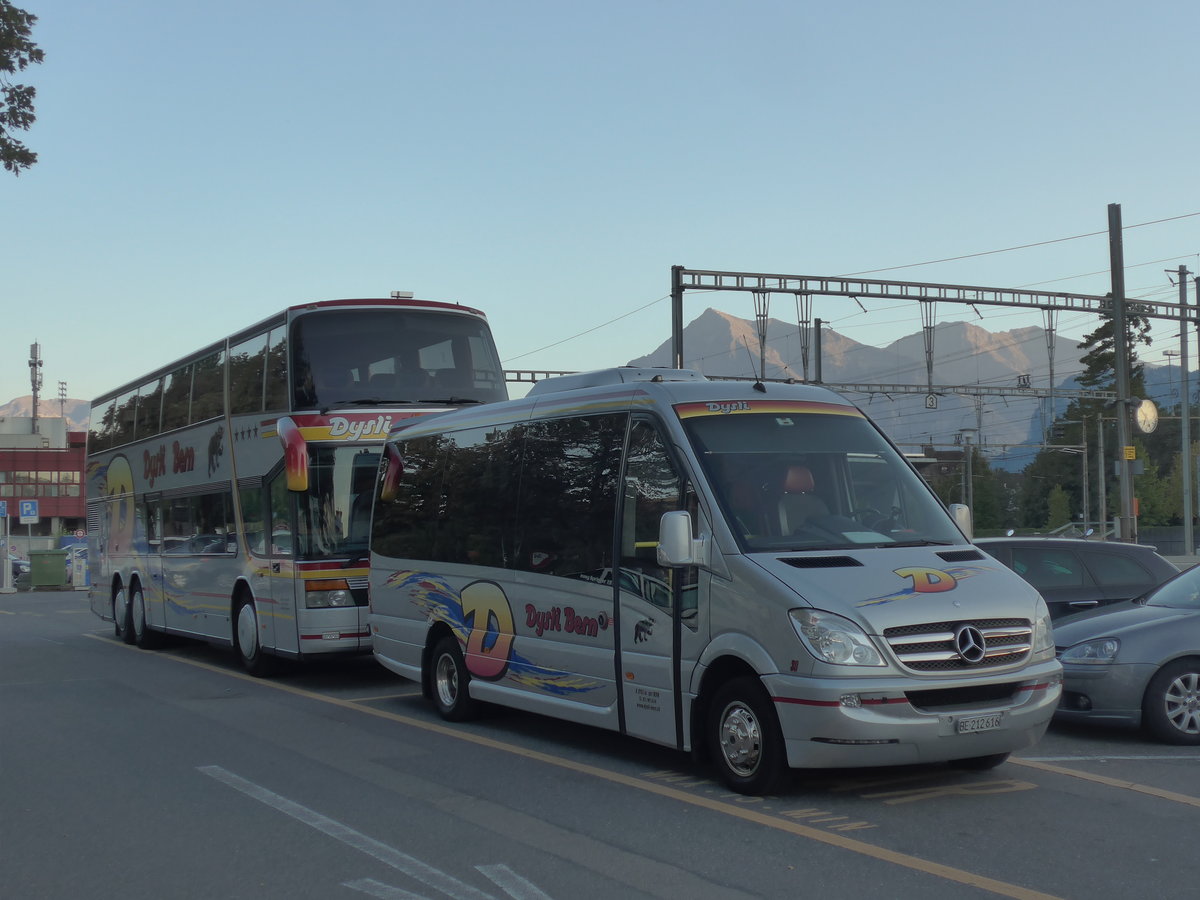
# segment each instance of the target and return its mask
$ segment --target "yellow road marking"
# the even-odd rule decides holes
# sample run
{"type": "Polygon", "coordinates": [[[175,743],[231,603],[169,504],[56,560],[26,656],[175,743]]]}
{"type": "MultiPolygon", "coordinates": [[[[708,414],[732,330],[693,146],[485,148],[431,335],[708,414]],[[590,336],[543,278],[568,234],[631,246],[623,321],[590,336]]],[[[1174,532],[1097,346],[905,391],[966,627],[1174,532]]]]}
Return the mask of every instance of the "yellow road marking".
{"type": "MultiPolygon", "coordinates": [[[[424,721],[340,698],[332,697],[278,682],[265,680],[200,661],[161,653],[160,658],[166,658],[215,673],[320,702],[326,703],[476,745],[543,763],[751,822],[954,882],[974,887],[1017,900],[1060,900],[1056,896],[881,847],[744,808],[734,806],[664,785],[583,763],[565,759],[436,723],[424,721]]],[[[89,634],[85,636],[115,644],[114,640],[89,634]]],[[[138,648],[121,643],[115,645],[130,651],[138,648]]]]}
{"type": "Polygon", "coordinates": [[[1200,798],[1164,789],[1059,766],[1038,761],[1024,760],[1010,757],[1010,763],[1108,786],[1128,790],[1163,799],[1200,808],[1200,798]]]}

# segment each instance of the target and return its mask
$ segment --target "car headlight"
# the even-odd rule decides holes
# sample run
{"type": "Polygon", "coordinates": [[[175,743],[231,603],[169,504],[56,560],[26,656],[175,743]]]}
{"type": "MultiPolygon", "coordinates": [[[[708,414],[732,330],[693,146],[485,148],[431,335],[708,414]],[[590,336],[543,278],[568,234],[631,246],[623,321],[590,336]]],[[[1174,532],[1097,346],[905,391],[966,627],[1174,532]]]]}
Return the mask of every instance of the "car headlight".
{"type": "Polygon", "coordinates": [[[1100,638],[1076,644],[1064,651],[1060,659],[1063,663],[1097,665],[1110,664],[1114,662],[1120,647],[1120,641],[1115,638],[1100,638]]]}
{"type": "Polygon", "coordinates": [[[1032,649],[1032,656],[1034,660],[1053,658],[1056,651],[1050,615],[1043,601],[1039,605],[1040,615],[1035,619],[1034,626],[1032,649]]]}
{"type": "Polygon", "coordinates": [[[857,666],[884,666],[885,662],[871,640],[859,626],[850,620],[824,611],[812,609],[794,609],[789,612],[790,619],[797,634],[808,651],[820,661],[838,665],[857,666]]]}

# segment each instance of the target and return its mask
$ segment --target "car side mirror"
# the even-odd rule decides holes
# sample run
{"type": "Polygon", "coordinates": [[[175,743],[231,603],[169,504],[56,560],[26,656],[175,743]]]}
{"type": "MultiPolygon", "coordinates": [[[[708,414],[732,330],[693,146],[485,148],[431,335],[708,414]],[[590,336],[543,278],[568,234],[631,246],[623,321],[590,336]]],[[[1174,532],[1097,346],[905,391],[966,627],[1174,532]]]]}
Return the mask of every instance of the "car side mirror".
{"type": "Polygon", "coordinates": [[[693,538],[692,523],[690,513],[680,510],[664,513],[660,521],[659,538],[657,550],[657,560],[660,565],[668,567],[698,566],[706,564],[707,554],[707,540],[693,538]]]}
{"type": "Polygon", "coordinates": [[[973,530],[971,512],[969,507],[964,504],[951,504],[949,510],[956,524],[966,537],[968,541],[973,540],[973,530]]]}

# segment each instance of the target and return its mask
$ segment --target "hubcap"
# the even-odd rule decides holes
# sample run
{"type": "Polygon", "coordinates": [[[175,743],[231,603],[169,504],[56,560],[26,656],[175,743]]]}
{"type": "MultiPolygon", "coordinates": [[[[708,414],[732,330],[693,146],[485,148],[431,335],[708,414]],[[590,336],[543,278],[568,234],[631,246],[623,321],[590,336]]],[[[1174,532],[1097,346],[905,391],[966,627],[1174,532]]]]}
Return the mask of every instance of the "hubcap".
{"type": "Polygon", "coordinates": [[[726,708],[722,717],[719,735],[721,748],[724,758],[731,770],[740,776],[747,777],[754,774],[761,760],[762,748],[762,738],[759,723],[753,711],[742,702],[735,702],[726,708]]]}
{"type": "Polygon", "coordinates": [[[124,588],[120,588],[114,595],[113,602],[113,613],[115,622],[118,628],[123,628],[126,620],[127,608],[127,596],[124,588]]]}
{"type": "Polygon", "coordinates": [[[439,701],[443,707],[448,709],[453,707],[456,701],[458,692],[458,672],[453,658],[447,653],[439,657],[435,671],[435,685],[439,701]]]}
{"type": "Polygon", "coordinates": [[[145,619],[144,598],[141,590],[134,591],[131,598],[133,627],[135,632],[139,637],[143,634],[145,627],[145,619]]]}
{"type": "Polygon", "coordinates": [[[237,627],[239,648],[243,655],[248,659],[252,658],[255,654],[257,646],[257,628],[256,615],[252,604],[248,603],[241,607],[238,616],[237,627]]]}
{"type": "Polygon", "coordinates": [[[1176,729],[1183,733],[1190,735],[1200,734],[1200,673],[1187,673],[1176,678],[1168,687],[1164,697],[1167,718],[1176,729]]]}

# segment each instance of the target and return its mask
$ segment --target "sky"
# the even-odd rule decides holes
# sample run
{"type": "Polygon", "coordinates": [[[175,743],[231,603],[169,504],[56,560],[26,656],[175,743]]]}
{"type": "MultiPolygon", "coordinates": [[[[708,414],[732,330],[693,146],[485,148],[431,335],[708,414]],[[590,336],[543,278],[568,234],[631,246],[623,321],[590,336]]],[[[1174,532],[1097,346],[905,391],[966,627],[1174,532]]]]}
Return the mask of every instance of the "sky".
{"type": "MultiPolygon", "coordinates": [[[[46,60],[15,79],[37,86],[36,125],[19,135],[40,159],[18,178],[0,171],[0,402],[29,393],[28,347],[41,343],[45,398],[92,398],[288,306],[308,301],[412,291],[419,298],[463,303],[487,312],[506,369],[578,370],[623,364],[670,339],[670,266],[800,275],[873,274],[868,277],[1102,294],[1110,289],[1107,208],[1122,206],[1127,295],[1171,301],[1179,295],[1163,270],[1200,270],[1200,197],[1197,174],[1200,5],[1190,0],[949,2],[585,0],[349,0],[341,4],[303,0],[16,0],[39,19],[32,33],[46,60]]],[[[879,346],[921,329],[919,304],[816,297],[812,314],[858,342],[879,346]]],[[[937,305],[938,322],[966,319],[994,331],[1045,323],[1037,311],[937,305]]],[[[709,307],[752,318],[750,295],[688,291],[684,311],[689,322],[709,307]]],[[[1165,362],[1178,330],[1157,323],[1147,362],[1165,362]]],[[[1059,333],[1079,338],[1096,325],[1089,314],[1063,313],[1059,333]]],[[[794,319],[793,301],[780,297],[771,314],[794,319]]]]}

